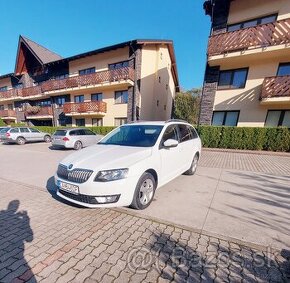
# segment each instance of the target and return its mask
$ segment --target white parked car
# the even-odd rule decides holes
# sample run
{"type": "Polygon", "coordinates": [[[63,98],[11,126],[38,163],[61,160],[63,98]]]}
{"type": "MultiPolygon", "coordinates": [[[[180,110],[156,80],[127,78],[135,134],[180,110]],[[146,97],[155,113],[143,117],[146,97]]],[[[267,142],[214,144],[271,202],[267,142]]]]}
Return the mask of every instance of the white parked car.
{"type": "Polygon", "coordinates": [[[103,138],[98,144],[74,153],[70,155],[60,162],[55,177],[55,181],[58,188],[57,194],[62,198],[77,204],[88,207],[105,207],[130,206],[136,209],[144,209],[149,206],[153,199],[155,190],[182,174],[193,175],[196,170],[201,151],[201,141],[196,131],[190,124],[177,120],[171,120],[166,122],[141,122],[123,125],[117,128],[103,138]]]}

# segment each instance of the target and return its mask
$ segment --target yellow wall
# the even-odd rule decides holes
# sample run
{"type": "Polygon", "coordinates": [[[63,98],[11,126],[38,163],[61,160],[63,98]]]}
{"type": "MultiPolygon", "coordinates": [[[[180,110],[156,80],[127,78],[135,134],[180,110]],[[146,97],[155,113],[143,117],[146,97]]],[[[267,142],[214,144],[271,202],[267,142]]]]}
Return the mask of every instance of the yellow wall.
{"type": "Polygon", "coordinates": [[[276,76],[279,64],[279,62],[290,62],[290,53],[288,57],[272,58],[261,60],[228,61],[221,64],[221,70],[234,69],[244,67],[249,67],[248,77],[245,88],[241,89],[225,90],[217,90],[214,103],[214,110],[240,110],[238,126],[264,126],[265,121],[268,109],[290,109],[290,104],[270,105],[261,105],[259,98],[261,91],[263,81],[265,77],[276,76]]]}
{"type": "Polygon", "coordinates": [[[278,20],[284,19],[286,18],[290,18],[290,0],[237,0],[231,2],[229,16],[228,20],[228,24],[236,23],[255,18],[262,16],[278,13],[278,20]]]}
{"type": "Polygon", "coordinates": [[[78,73],[78,71],[84,69],[88,68],[95,67],[96,71],[107,70],[108,68],[108,64],[115,63],[122,61],[128,60],[129,58],[129,51],[128,47],[124,47],[126,48],[122,48],[115,50],[90,56],[72,61],[69,64],[69,72],[72,73],[78,73]]]}
{"type": "Polygon", "coordinates": [[[171,71],[171,60],[167,46],[145,46],[142,49],[141,87],[141,109],[140,118],[143,120],[166,120],[170,118],[172,107],[172,101],[175,95],[175,86],[171,71]],[[158,81],[160,76],[160,82],[158,81]]]}

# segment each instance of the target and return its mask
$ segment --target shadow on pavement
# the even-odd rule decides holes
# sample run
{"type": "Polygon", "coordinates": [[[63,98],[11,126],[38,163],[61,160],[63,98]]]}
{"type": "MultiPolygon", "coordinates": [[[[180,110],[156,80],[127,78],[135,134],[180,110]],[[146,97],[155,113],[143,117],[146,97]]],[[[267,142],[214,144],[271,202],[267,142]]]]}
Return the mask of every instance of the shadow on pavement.
{"type": "Polygon", "coordinates": [[[239,249],[231,248],[230,245],[226,245],[216,242],[206,242],[200,245],[199,240],[194,243],[190,244],[190,241],[184,240],[182,241],[173,239],[170,235],[162,233],[159,234],[155,233],[152,243],[147,246],[152,254],[157,255],[153,263],[158,272],[161,272],[161,278],[176,282],[183,282],[187,277],[187,282],[200,282],[201,278],[205,282],[213,282],[213,280],[218,280],[217,282],[246,282],[286,282],[290,275],[289,258],[289,251],[284,250],[278,255],[270,250],[264,252],[256,251],[246,247],[239,246],[239,249]],[[276,256],[280,258],[279,264],[276,256]]]}
{"type": "Polygon", "coordinates": [[[33,232],[30,226],[30,219],[26,211],[18,211],[20,204],[19,200],[12,200],[8,205],[7,210],[0,210],[0,239],[1,243],[0,254],[0,282],[27,282],[25,281],[36,282],[34,275],[24,256],[25,244],[33,241],[33,232]]]}

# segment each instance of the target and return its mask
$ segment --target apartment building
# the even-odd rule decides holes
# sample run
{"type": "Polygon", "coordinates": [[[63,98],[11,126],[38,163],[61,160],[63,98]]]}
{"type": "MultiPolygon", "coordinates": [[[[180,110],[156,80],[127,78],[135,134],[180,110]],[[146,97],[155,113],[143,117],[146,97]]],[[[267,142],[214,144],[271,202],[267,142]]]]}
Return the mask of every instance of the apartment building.
{"type": "Polygon", "coordinates": [[[290,128],[290,0],[211,0],[204,3],[205,14],[210,16],[212,23],[207,52],[207,65],[205,74],[200,117],[200,124],[210,125],[243,126],[253,126],[257,127],[272,126],[286,126],[290,128]]]}
{"type": "Polygon", "coordinates": [[[29,125],[82,126],[118,126],[128,121],[143,120],[165,120],[171,117],[174,96],[179,84],[173,42],[169,40],[134,40],[64,58],[33,41],[20,35],[19,40],[14,73],[0,76],[0,117],[8,124],[15,122],[25,122],[29,125]]]}

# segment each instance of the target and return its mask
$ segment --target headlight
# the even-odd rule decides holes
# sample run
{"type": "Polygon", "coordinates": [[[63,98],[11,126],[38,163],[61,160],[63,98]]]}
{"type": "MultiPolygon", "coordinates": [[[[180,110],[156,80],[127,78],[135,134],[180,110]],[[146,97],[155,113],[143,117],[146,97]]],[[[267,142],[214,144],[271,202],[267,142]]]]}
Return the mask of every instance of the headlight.
{"type": "Polygon", "coordinates": [[[107,170],[99,171],[96,176],[94,181],[101,182],[105,182],[117,180],[121,179],[126,178],[129,170],[130,169],[126,168],[124,169],[119,169],[107,170]]]}

